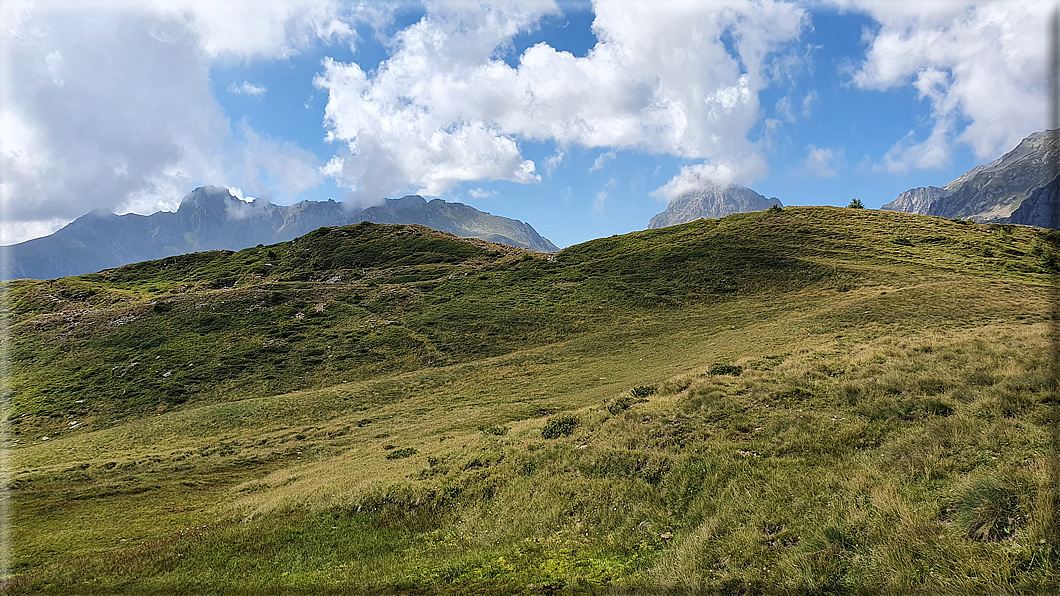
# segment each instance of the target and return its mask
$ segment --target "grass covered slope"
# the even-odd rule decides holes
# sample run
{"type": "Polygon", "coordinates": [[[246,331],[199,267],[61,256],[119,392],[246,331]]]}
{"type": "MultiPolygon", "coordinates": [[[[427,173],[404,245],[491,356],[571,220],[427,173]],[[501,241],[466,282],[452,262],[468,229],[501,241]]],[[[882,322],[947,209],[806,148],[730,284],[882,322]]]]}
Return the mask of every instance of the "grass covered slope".
{"type": "Polygon", "coordinates": [[[358,592],[539,592],[560,589],[755,591],[1034,591],[1059,587],[1055,492],[1049,469],[1057,405],[1050,401],[1049,277],[1056,268],[1056,234],[1026,228],[974,225],[908,214],[831,208],[786,208],[597,240],[547,255],[440,234],[424,228],[368,224],[317,231],[289,243],[142,263],[99,274],[8,285],[12,392],[4,437],[11,461],[12,571],[6,586],[15,591],[134,593],[287,590],[358,592]]]}

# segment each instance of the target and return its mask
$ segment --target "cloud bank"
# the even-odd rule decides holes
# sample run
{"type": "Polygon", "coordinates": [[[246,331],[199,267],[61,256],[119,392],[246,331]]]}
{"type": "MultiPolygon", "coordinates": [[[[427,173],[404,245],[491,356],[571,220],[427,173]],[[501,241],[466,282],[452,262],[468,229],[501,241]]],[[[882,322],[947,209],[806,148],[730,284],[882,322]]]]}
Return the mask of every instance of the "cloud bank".
{"type": "Polygon", "coordinates": [[[897,141],[883,159],[884,169],[899,174],[911,169],[940,167],[949,163],[955,143],[969,144],[979,159],[992,159],[1016,145],[1025,135],[1047,127],[1048,84],[1046,52],[1049,46],[1046,27],[1058,3],[1039,0],[935,0],[930,2],[881,0],[832,0],[841,9],[867,13],[879,23],[879,31],[869,35],[866,57],[855,69],[852,83],[865,90],[889,90],[912,85],[920,101],[930,105],[930,131],[924,139],[913,130],[897,141]]]}
{"type": "MultiPolygon", "coordinates": [[[[812,26],[810,10],[829,9],[867,14],[875,23],[864,35],[865,55],[855,57],[846,76],[852,88],[868,93],[909,89],[928,115],[878,159],[878,169],[897,173],[948,165],[961,142],[986,161],[1046,125],[1045,26],[1056,3],[1031,0],[828,0],[594,1],[592,29],[596,44],[578,56],[541,42],[516,51],[516,44],[568,7],[553,0],[515,0],[504,3],[468,0],[425,0],[423,17],[396,31],[394,15],[407,5],[333,0],[275,0],[223,2],[212,0],[122,1],[87,4],[9,0],[0,3],[0,37],[5,75],[0,100],[0,242],[13,242],[48,231],[94,208],[143,212],[172,208],[197,183],[221,184],[272,200],[291,199],[331,178],[362,203],[411,192],[442,196],[465,182],[497,180],[529,185],[551,175],[575,147],[600,151],[590,171],[606,169],[620,152],[675,156],[682,169],[653,195],[664,199],[694,184],[752,183],[767,173],[766,157],[781,126],[820,116],[818,90],[797,88],[796,81],[813,74],[819,48],[798,42],[812,26]],[[333,58],[324,59],[312,86],[328,96],[323,129],[335,150],[323,160],[288,140],[270,138],[241,121],[231,122],[213,93],[233,93],[267,103],[273,94],[258,78],[233,80],[218,92],[209,84],[214,65],[284,60],[321,44],[356,49],[358,24],[374,28],[388,56],[375,68],[333,58]],[[771,107],[774,118],[767,118],[759,99],[764,89],[789,86],[771,107]],[[527,155],[530,144],[555,153],[549,157],[527,155]]],[[[840,175],[844,149],[806,145],[802,170],[818,177],[840,175]]]]}
{"type": "Polygon", "coordinates": [[[324,172],[365,199],[412,190],[427,194],[443,194],[463,181],[488,179],[527,183],[539,181],[537,164],[523,156],[518,142],[525,140],[673,155],[701,162],[745,181],[762,175],[764,160],[748,135],[760,116],[758,92],[769,83],[766,68],[771,56],[796,39],[809,21],[806,11],[793,3],[768,0],[645,3],[602,0],[594,3],[596,45],[583,57],[539,43],[506,62],[516,34],[533,30],[542,18],[560,10],[552,0],[529,0],[502,5],[461,2],[430,2],[425,17],[396,35],[394,54],[374,71],[366,73],[358,64],[328,60],[315,85],[329,94],[325,120],[329,138],[344,148],[326,167],[324,172]]]}
{"type": "MultiPolygon", "coordinates": [[[[323,181],[316,157],[290,144],[267,139],[244,126],[234,129],[210,89],[210,66],[214,60],[276,59],[316,39],[347,39],[352,31],[340,21],[335,2],[125,2],[76,4],[52,2],[36,3],[12,1],[2,3],[0,36],[6,80],[0,110],[0,212],[4,223],[0,238],[7,244],[54,231],[58,226],[94,208],[147,213],[162,209],[172,210],[193,186],[205,183],[234,185],[259,193],[291,198],[323,181]]],[[[233,86],[235,92],[261,95],[266,89],[246,82],[233,86]]]]}

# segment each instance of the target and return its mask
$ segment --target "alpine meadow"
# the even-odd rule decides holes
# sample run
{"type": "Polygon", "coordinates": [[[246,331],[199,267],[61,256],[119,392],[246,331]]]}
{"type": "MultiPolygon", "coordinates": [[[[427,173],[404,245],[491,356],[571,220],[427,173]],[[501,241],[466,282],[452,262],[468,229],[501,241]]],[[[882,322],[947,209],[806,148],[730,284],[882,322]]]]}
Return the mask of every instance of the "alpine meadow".
{"type": "Polygon", "coordinates": [[[710,593],[1060,593],[1056,451],[1060,412],[1053,374],[1054,277],[1060,268],[1060,232],[868,209],[776,206],[767,210],[602,238],[546,253],[457,237],[416,226],[365,223],[316,230],[291,242],[165,258],[73,277],[3,282],[9,363],[4,446],[9,461],[10,569],[2,588],[11,594],[710,593]]]}

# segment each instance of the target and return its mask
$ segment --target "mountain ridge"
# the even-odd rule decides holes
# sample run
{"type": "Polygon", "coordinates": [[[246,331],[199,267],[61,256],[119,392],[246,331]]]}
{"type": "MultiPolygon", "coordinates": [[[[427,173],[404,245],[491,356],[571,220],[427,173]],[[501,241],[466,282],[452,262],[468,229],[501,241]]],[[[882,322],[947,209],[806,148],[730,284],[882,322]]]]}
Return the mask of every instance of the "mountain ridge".
{"type": "Polygon", "coordinates": [[[1053,227],[1048,203],[1050,196],[1055,196],[1060,179],[1051,164],[1060,145],[1055,131],[1039,131],[1027,136],[1014,148],[992,162],[975,167],[952,181],[940,187],[930,186],[913,188],[902,193],[893,201],[883,205],[882,209],[969,220],[981,223],[1012,223],[1042,227],[1053,227]]]}
{"type": "Polygon", "coordinates": [[[524,222],[490,214],[466,205],[435,199],[429,202],[416,195],[384,200],[383,204],[360,210],[336,201],[303,201],[285,207],[260,200],[248,202],[238,199],[226,187],[204,186],[195,189],[185,196],[177,210],[146,215],[132,214],[117,215],[99,208],[87,213],[51,235],[0,248],[5,254],[6,267],[0,274],[3,279],[49,279],[93,272],[136,262],[207,250],[237,250],[260,244],[272,244],[293,239],[321,227],[348,225],[366,221],[423,225],[462,237],[474,237],[544,252],[553,252],[558,248],[524,222]]]}

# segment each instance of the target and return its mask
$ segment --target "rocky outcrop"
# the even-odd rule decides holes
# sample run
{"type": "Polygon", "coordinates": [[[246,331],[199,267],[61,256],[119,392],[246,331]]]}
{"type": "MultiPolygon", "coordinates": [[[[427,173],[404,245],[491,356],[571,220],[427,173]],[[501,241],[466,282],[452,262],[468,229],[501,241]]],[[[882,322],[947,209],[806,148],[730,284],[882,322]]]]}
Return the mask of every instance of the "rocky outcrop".
{"type": "Polygon", "coordinates": [[[916,213],[937,215],[934,211],[939,201],[948,198],[952,193],[946,189],[930,186],[911,189],[902,193],[896,200],[883,206],[883,209],[916,213]]]}
{"type": "Polygon", "coordinates": [[[737,213],[766,210],[773,206],[783,206],[777,198],[767,198],[746,187],[735,185],[726,186],[708,186],[686,192],[672,199],[666,209],[652,218],[649,223],[649,229],[661,228],[691,221],[702,218],[718,218],[737,213]]]}

